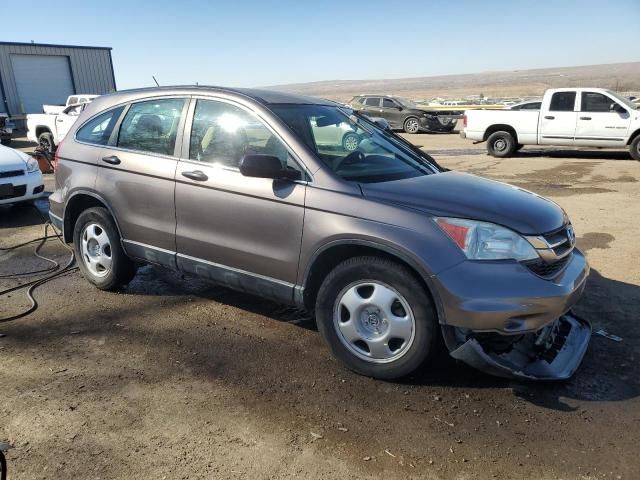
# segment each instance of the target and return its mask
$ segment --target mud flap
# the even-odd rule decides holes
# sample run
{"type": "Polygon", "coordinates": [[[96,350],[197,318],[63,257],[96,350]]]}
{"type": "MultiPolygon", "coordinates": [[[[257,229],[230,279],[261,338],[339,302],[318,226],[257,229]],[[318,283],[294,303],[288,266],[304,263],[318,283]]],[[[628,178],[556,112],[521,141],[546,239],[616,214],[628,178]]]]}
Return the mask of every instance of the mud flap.
{"type": "Polygon", "coordinates": [[[552,342],[541,347],[540,340],[542,335],[551,336],[543,331],[525,335],[525,339],[514,343],[510,351],[501,353],[495,352],[483,347],[477,339],[471,338],[454,350],[449,352],[452,357],[486,373],[506,378],[543,381],[555,381],[568,379],[574,374],[581,362],[586,352],[591,335],[591,326],[589,322],[568,312],[557,320],[547,327],[553,330],[552,342]]]}

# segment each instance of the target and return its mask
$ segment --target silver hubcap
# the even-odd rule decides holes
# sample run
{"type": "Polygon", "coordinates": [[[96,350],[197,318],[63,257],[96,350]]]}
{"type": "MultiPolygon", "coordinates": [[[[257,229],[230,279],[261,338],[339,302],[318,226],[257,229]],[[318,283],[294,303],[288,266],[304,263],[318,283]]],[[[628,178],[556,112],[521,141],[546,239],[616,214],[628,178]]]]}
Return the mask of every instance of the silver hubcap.
{"type": "Polygon", "coordinates": [[[354,151],[357,149],[358,145],[358,138],[352,135],[349,135],[349,136],[345,138],[344,146],[347,151],[354,151]]]}
{"type": "Polygon", "coordinates": [[[410,133],[416,133],[418,130],[418,124],[417,120],[413,119],[411,119],[406,122],[406,130],[410,133]]]}
{"type": "Polygon", "coordinates": [[[341,341],[354,355],[369,362],[384,363],[396,360],[405,354],[413,343],[415,332],[415,320],[408,302],[394,289],[378,281],[361,281],[348,286],[340,292],[334,310],[334,325],[341,341]]]}
{"type": "Polygon", "coordinates": [[[105,276],[110,272],[112,264],[112,248],[108,236],[102,227],[97,224],[93,223],[86,226],[82,233],[81,242],[82,259],[85,265],[92,275],[99,277],[105,276]]]}
{"type": "Polygon", "coordinates": [[[507,142],[503,139],[497,139],[494,143],[494,148],[495,150],[500,152],[504,151],[507,147],[507,142]]]}

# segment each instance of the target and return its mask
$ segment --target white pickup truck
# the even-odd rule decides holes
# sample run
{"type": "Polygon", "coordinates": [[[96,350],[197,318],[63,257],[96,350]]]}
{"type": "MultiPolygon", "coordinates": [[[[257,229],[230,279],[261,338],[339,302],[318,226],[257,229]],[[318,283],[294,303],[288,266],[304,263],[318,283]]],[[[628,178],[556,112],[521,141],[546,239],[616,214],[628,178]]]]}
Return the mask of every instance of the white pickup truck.
{"type": "Polygon", "coordinates": [[[464,115],[462,137],[479,142],[486,141],[488,153],[495,157],[503,158],[508,157],[525,145],[544,145],[619,148],[629,148],[632,157],[640,161],[640,109],[628,99],[609,90],[597,88],[564,88],[546,90],[540,110],[467,110],[464,115]]]}
{"type": "Polygon", "coordinates": [[[43,109],[44,113],[51,114],[58,114],[62,112],[67,106],[74,105],[84,103],[88,103],[100,95],[92,94],[76,94],[68,97],[66,101],[65,105],[43,105],[43,109]]]}
{"type": "Polygon", "coordinates": [[[49,152],[53,153],[58,145],[64,138],[87,104],[88,103],[66,106],[58,115],[48,114],[31,114],[27,115],[27,138],[49,152]]]}

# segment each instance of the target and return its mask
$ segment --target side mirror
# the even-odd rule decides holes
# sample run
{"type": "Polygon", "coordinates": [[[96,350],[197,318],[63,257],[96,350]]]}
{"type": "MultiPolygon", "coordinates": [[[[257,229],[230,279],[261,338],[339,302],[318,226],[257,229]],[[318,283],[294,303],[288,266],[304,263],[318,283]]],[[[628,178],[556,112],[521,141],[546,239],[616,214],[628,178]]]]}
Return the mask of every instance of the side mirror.
{"type": "Polygon", "coordinates": [[[403,107],[401,106],[397,106],[398,111],[402,111],[403,109],[403,107]]]}
{"type": "Polygon", "coordinates": [[[283,167],[279,158],[271,155],[257,154],[247,154],[240,160],[239,167],[240,173],[244,176],[250,177],[274,179],[285,179],[296,180],[300,179],[300,173],[295,170],[289,170],[283,167]]]}
{"type": "Polygon", "coordinates": [[[623,107],[616,103],[611,103],[610,106],[609,110],[612,112],[623,113],[626,111],[623,107]]]}

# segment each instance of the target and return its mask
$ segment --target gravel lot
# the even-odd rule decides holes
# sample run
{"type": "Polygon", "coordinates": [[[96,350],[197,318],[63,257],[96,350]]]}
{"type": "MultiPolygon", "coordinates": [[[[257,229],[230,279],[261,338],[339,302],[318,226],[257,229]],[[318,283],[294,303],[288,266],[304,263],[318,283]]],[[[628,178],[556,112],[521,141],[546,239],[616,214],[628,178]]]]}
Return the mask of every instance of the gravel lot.
{"type": "MultiPolygon", "coordinates": [[[[484,148],[453,135],[407,135],[448,167],[512,183],[554,199],[566,209],[592,266],[590,282],[576,312],[599,327],[624,338],[620,343],[595,335],[582,367],[571,381],[559,385],[518,383],[488,377],[444,357],[415,377],[394,384],[360,377],[340,367],[324,346],[311,319],[297,311],[155,267],[143,267],[127,289],[119,293],[98,292],[74,272],[36,289],[39,309],[28,317],[0,325],[0,436],[15,447],[8,452],[10,479],[285,478],[570,479],[635,479],[640,471],[640,367],[640,262],[639,257],[640,165],[625,152],[524,149],[517,158],[498,160],[486,155],[484,148]]],[[[31,208],[0,208],[0,247],[10,246],[41,235],[41,217],[31,208]]],[[[5,274],[46,267],[45,263],[33,257],[33,245],[0,255],[0,273],[5,274]]],[[[0,298],[0,318],[29,307],[22,291],[0,298]]],[[[65,262],[68,252],[53,240],[42,251],[65,262]]],[[[16,280],[0,280],[0,290],[18,284],[16,280]]],[[[46,200],[37,206],[46,213],[46,200]]],[[[54,179],[47,177],[48,192],[54,179]]]]}

